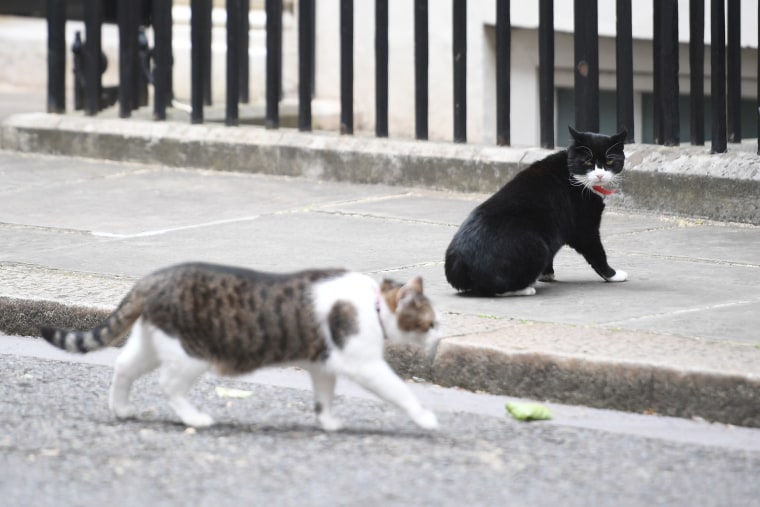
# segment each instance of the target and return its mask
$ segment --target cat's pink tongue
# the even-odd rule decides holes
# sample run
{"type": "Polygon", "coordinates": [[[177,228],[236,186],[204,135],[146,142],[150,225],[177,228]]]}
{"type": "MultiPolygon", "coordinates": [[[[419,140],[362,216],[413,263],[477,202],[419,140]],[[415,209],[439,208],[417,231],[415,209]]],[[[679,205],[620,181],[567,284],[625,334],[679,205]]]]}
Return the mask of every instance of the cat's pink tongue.
{"type": "Polygon", "coordinates": [[[601,186],[594,186],[591,188],[597,192],[606,196],[607,195],[611,195],[617,192],[616,191],[615,189],[607,189],[601,186]]]}

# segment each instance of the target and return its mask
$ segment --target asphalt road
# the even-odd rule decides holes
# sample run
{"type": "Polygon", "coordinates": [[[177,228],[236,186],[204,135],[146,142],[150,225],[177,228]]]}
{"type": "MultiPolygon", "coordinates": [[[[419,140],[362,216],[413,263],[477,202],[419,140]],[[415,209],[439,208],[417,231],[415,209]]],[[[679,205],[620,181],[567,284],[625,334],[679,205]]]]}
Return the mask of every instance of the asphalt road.
{"type": "Polygon", "coordinates": [[[345,420],[347,430],[331,435],[316,429],[307,379],[297,370],[269,370],[241,380],[206,376],[192,392],[197,403],[216,417],[218,425],[197,432],[181,426],[160,395],[155,377],[146,377],[135,386],[135,402],[141,411],[137,420],[117,421],[107,411],[107,392],[115,349],[89,356],[64,356],[39,340],[0,336],[0,505],[69,506],[224,505],[439,505],[755,505],[760,495],[757,473],[760,468],[760,430],[674,419],[552,405],[556,420],[546,423],[519,423],[504,415],[503,398],[420,384],[412,385],[420,397],[438,413],[442,429],[432,434],[418,429],[404,415],[351,386],[340,385],[335,412],[345,420]],[[254,391],[245,399],[219,397],[217,385],[254,391]]]}

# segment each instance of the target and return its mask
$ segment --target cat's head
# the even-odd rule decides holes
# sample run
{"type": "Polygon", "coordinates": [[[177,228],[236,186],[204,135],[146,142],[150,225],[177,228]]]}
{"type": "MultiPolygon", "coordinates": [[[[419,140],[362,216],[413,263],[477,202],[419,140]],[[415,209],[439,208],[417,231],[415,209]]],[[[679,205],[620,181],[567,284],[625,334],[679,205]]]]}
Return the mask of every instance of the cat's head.
{"type": "Polygon", "coordinates": [[[573,140],[568,149],[568,167],[572,184],[582,186],[600,195],[608,195],[615,192],[609,187],[614,187],[623,169],[625,157],[624,150],[624,143],[628,133],[624,130],[612,136],[588,132],[579,132],[570,127],[568,127],[573,140]]]}
{"type": "Polygon", "coordinates": [[[382,280],[381,293],[394,318],[395,330],[386,329],[389,338],[399,341],[412,343],[430,348],[438,341],[438,326],[436,314],[431,302],[424,293],[422,278],[418,276],[403,284],[387,279],[382,280]]]}

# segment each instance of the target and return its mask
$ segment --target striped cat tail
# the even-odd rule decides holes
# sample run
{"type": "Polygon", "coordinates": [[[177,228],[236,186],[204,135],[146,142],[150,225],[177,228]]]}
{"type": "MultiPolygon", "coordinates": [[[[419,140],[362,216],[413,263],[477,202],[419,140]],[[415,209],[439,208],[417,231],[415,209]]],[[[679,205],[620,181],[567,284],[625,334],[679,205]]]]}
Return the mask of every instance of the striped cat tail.
{"type": "Polygon", "coordinates": [[[133,324],[141,314],[143,309],[144,298],[133,289],[122,301],[116,310],[107,317],[105,321],[89,331],[69,331],[46,326],[40,328],[43,338],[53,345],[68,352],[85,353],[97,350],[114,344],[128,332],[133,324]]]}

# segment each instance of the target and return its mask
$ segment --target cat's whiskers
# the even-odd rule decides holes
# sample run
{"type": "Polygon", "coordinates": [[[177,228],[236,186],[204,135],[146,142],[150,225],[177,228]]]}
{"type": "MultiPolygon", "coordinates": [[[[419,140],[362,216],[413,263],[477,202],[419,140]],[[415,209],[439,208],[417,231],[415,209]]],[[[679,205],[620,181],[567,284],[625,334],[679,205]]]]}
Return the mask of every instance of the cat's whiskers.
{"type": "Polygon", "coordinates": [[[572,186],[582,187],[584,192],[588,191],[589,193],[593,192],[592,187],[593,185],[589,182],[587,178],[584,178],[577,175],[571,175],[569,179],[572,186]]]}

